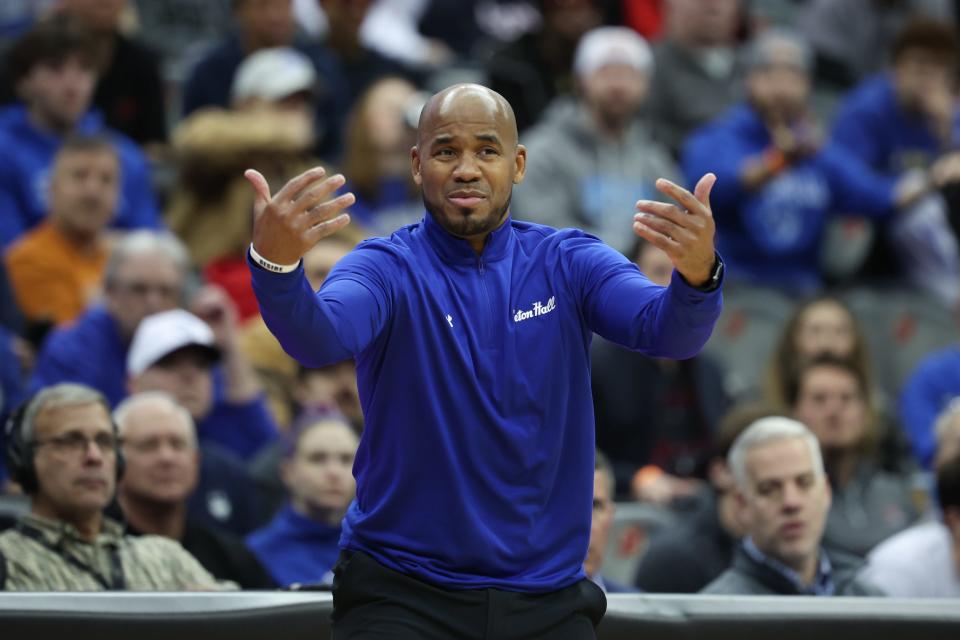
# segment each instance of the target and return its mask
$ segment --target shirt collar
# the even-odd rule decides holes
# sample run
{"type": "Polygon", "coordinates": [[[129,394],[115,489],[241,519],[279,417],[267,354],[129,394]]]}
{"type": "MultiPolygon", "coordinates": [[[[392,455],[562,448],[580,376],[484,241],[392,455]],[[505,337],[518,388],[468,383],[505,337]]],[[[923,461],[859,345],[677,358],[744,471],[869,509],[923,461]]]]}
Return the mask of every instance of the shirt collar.
{"type": "MultiPolygon", "coordinates": [[[[88,543],[80,535],[78,530],[71,524],[61,521],[44,518],[31,513],[22,516],[20,520],[23,524],[40,532],[46,542],[54,546],[59,546],[69,543],[88,543]]],[[[123,527],[119,522],[104,516],[100,533],[96,536],[96,544],[119,545],[123,536],[123,527]]]]}
{"type": "Polygon", "coordinates": [[[799,573],[775,559],[763,553],[756,545],[751,537],[745,537],[742,546],[744,551],[751,559],[777,573],[790,582],[800,594],[816,596],[831,596],[835,594],[836,590],[832,575],[832,566],[826,554],[821,549],[819,553],[819,563],[813,582],[808,585],[804,584],[799,573]]]}
{"type": "Polygon", "coordinates": [[[437,222],[432,214],[426,212],[423,219],[422,226],[430,244],[436,249],[441,258],[448,262],[458,264],[476,264],[481,260],[485,262],[491,262],[503,258],[508,252],[512,245],[513,240],[512,225],[512,218],[509,212],[501,225],[489,234],[482,253],[478,256],[467,240],[452,235],[437,222]]]}

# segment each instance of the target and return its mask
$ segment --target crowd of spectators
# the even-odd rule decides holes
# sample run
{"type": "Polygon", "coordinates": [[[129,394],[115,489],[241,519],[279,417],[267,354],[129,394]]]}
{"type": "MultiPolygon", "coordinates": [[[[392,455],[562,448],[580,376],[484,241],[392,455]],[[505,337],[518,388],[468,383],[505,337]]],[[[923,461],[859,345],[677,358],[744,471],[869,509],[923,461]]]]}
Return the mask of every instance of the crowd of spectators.
{"type": "Polygon", "coordinates": [[[736,302],[750,295],[785,307],[768,349],[710,349],[730,336],[719,330],[703,353],[684,362],[647,358],[595,338],[592,369],[598,450],[588,575],[609,591],[956,596],[960,593],[960,437],[960,314],[960,15],[947,0],[776,0],[96,0],[12,2],[0,9],[0,419],[35,397],[5,436],[17,455],[0,464],[0,500],[27,492],[35,507],[18,521],[0,509],[0,568],[9,588],[112,588],[111,577],[96,577],[118,552],[132,568],[127,588],[256,589],[329,582],[341,519],[356,489],[350,471],[364,423],[352,360],[314,370],[285,355],[259,316],[246,264],[254,199],[242,170],[254,167],[276,186],[314,164],[342,173],[356,198],[350,225],[304,256],[306,277],[316,290],[337,261],[365,237],[386,234],[425,215],[409,164],[420,111],[428,95],[454,82],[482,82],[512,104],[528,156],[526,180],[514,189],[514,219],[583,228],[628,256],[655,284],[668,285],[673,267],[664,252],[630,234],[635,201],[658,197],[652,183],[662,176],[691,187],[707,171],[719,176],[711,199],[731,312],[724,329],[739,332],[757,319],[737,316],[736,302]],[[887,311],[847,303],[861,291],[910,292],[917,307],[952,318],[951,329],[910,361],[911,370],[881,371],[925,313],[902,320],[893,335],[870,333],[887,311]],[[66,562],[47,583],[38,568],[60,544],[88,568],[66,562]],[[631,521],[626,504],[669,515],[666,527],[631,521]],[[629,562],[607,576],[626,534],[642,541],[629,562]],[[748,356],[757,380],[732,380],[748,356]]]}

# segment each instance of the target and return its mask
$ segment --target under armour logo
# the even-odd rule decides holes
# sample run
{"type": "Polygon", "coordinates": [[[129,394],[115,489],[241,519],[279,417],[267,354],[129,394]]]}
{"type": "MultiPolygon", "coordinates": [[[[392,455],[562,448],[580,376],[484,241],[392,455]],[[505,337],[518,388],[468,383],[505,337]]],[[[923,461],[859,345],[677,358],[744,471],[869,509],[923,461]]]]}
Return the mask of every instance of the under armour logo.
{"type": "Polygon", "coordinates": [[[453,326],[453,319],[451,315],[447,314],[445,318],[452,329],[453,326]]]}

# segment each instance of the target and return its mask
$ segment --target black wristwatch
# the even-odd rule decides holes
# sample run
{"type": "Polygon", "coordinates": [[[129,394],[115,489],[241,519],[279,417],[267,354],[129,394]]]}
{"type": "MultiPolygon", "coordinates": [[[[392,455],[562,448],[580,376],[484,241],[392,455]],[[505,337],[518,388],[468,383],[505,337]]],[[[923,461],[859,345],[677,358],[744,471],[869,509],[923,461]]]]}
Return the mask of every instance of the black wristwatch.
{"type": "Polygon", "coordinates": [[[703,285],[693,287],[698,291],[707,293],[712,292],[718,289],[722,280],[724,271],[724,264],[719,255],[715,253],[715,261],[708,279],[703,285]]]}

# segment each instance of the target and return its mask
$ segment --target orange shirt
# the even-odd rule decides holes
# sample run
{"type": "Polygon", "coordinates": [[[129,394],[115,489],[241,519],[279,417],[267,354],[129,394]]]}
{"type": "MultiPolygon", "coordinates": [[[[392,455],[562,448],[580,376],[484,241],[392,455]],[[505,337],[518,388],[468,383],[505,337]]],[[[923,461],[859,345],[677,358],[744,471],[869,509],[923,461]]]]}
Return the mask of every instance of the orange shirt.
{"type": "Polygon", "coordinates": [[[108,254],[106,247],[101,245],[94,253],[82,252],[50,222],[44,222],[25,234],[8,249],[5,257],[10,281],[22,313],[30,320],[50,320],[58,324],[75,319],[100,292],[108,254]]]}

